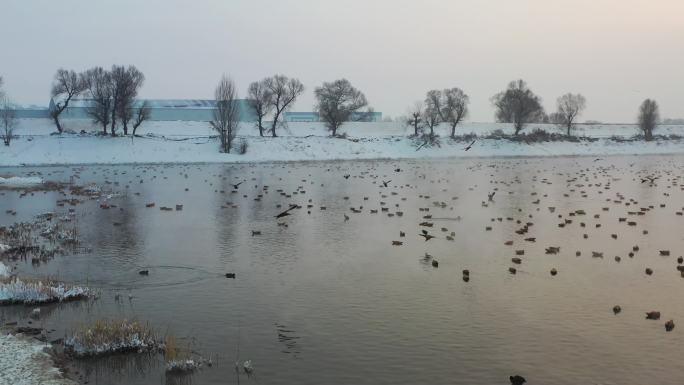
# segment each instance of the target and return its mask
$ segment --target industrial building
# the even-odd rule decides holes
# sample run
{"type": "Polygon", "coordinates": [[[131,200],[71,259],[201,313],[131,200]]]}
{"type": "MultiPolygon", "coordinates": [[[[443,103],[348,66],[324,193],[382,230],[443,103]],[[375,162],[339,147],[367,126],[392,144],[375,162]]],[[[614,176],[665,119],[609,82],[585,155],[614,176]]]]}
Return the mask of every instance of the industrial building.
{"type": "MultiPolygon", "coordinates": [[[[213,112],[217,103],[213,100],[189,99],[178,100],[170,99],[161,100],[150,99],[146,100],[136,100],[133,108],[138,108],[146,101],[150,110],[150,120],[155,121],[211,121],[213,118],[213,112]]],[[[92,99],[74,99],[69,104],[66,110],[62,113],[61,117],[67,119],[89,119],[88,109],[92,107],[93,103],[92,99]]],[[[255,121],[256,117],[245,99],[240,99],[235,102],[239,103],[240,121],[247,122],[255,121]]],[[[49,109],[54,108],[55,101],[51,99],[49,109]]]]}

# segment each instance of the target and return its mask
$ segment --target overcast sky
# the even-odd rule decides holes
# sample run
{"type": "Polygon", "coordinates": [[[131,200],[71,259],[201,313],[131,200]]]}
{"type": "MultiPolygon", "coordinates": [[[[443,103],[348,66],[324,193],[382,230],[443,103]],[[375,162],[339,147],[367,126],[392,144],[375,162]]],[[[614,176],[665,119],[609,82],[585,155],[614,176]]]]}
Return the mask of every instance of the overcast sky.
{"type": "Polygon", "coordinates": [[[489,98],[513,79],[522,78],[542,97],[547,111],[555,108],[555,98],[565,92],[580,92],[586,96],[588,105],[582,120],[633,122],[639,102],[648,97],[658,100],[663,117],[684,117],[684,0],[227,0],[205,1],[153,0],[0,0],[0,34],[3,46],[0,50],[0,73],[5,79],[5,90],[19,104],[47,104],[52,76],[58,67],[82,70],[95,65],[135,64],[146,76],[141,98],[209,98],[222,72],[233,77],[243,96],[250,81],[277,73],[299,78],[307,88],[294,109],[312,110],[314,88],[322,82],[345,77],[365,93],[376,110],[394,116],[401,115],[429,89],[459,86],[471,97],[470,121],[493,121],[493,112],[489,98]]]}

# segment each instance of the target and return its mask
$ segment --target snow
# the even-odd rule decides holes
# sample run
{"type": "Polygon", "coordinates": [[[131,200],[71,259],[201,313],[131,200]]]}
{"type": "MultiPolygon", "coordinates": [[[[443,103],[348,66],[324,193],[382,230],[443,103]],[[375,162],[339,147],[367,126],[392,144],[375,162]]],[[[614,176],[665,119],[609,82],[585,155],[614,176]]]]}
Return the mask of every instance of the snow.
{"type": "Polygon", "coordinates": [[[83,357],[88,356],[95,356],[120,352],[135,351],[141,352],[159,349],[160,345],[157,341],[134,334],[123,339],[99,344],[92,346],[85,343],[79,338],[75,337],[70,338],[65,341],[65,346],[77,356],[83,357]]]}
{"type": "MultiPolygon", "coordinates": [[[[5,265],[1,262],[0,263],[0,278],[8,277],[10,274],[10,269],[5,265]]],[[[7,246],[6,245],[0,244],[0,254],[3,250],[3,246],[7,246]]]]}
{"type": "MultiPolygon", "coordinates": [[[[636,126],[627,124],[579,125],[574,134],[596,138],[596,141],[523,143],[502,139],[478,139],[470,151],[464,151],[465,143],[447,139],[447,127],[440,127],[437,131],[441,136],[441,147],[423,148],[417,151],[414,141],[408,137],[411,129],[398,122],[362,123],[357,121],[343,125],[340,132],[348,134],[348,139],[330,138],[322,123],[290,122],[286,129],[280,129],[277,138],[260,137],[252,124],[241,124],[237,141],[246,140],[249,146],[245,155],[219,153],[217,139],[207,122],[146,122],[137,133],[145,137],[112,137],[95,135],[99,131],[86,120],[66,120],[63,124],[73,132],[89,131],[89,134],[68,134],[54,135],[54,127],[49,119],[22,119],[17,132],[19,136],[10,146],[0,149],[0,166],[70,164],[182,163],[285,161],[350,159],[380,159],[517,156],[553,156],[684,153],[684,139],[656,140],[651,142],[610,140],[612,136],[628,138],[637,133],[636,126]]],[[[485,135],[497,130],[513,133],[512,125],[495,123],[465,123],[457,128],[457,135],[470,134],[485,135]]],[[[684,135],[684,125],[660,126],[656,133],[660,135],[684,135]]],[[[561,132],[555,125],[531,124],[525,129],[525,133],[539,127],[549,132],[561,132]]]]}
{"type": "Polygon", "coordinates": [[[76,383],[70,380],[62,378],[61,374],[45,351],[46,345],[30,339],[19,336],[9,335],[0,336],[0,384],[5,385],[32,385],[36,384],[47,385],[75,385],[76,383]]]}
{"type": "Polygon", "coordinates": [[[31,186],[44,183],[43,182],[42,178],[38,177],[18,177],[15,176],[6,178],[0,177],[0,186],[7,187],[20,187],[31,186]]]}
{"type": "MultiPolygon", "coordinates": [[[[26,282],[18,278],[0,281],[0,304],[5,303],[13,303],[34,304],[77,299],[86,297],[90,295],[90,290],[86,288],[78,286],[71,286],[60,283],[26,282]]],[[[2,265],[1,269],[6,267],[2,265]]]]}

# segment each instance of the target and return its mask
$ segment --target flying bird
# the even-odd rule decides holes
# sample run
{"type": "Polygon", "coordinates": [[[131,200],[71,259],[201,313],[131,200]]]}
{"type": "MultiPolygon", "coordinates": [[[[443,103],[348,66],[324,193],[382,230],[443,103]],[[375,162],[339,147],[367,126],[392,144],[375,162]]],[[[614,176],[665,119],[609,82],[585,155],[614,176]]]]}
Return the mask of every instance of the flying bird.
{"type": "Polygon", "coordinates": [[[286,216],[291,215],[289,212],[294,209],[300,207],[295,204],[292,204],[288,209],[282,212],[275,216],[275,218],[281,218],[286,216]]]}
{"type": "Polygon", "coordinates": [[[384,187],[388,187],[388,184],[392,181],[390,180],[388,181],[382,181],[382,183],[384,187]]]}
{"type": "Polygon", "coordinates": [[[238,183],[233,185],[234,189],[236,189],[236,191],[243,182],[244,184],[244,181],[242,181],[238,183]]]}
{"type": "Polygon", "coordinates": [[[464,151],[466,151],[470,150],[476,141],[477,140],[473,140],[469,145],[464,148],[464,151]]]}
{"type": "Polygon", "coordinates": [[[426,242],[433,238],[435,238],[435,236],[430,235],[427,230],[422,230],[422,233],[418,235],[424,237],[426,242]]]}

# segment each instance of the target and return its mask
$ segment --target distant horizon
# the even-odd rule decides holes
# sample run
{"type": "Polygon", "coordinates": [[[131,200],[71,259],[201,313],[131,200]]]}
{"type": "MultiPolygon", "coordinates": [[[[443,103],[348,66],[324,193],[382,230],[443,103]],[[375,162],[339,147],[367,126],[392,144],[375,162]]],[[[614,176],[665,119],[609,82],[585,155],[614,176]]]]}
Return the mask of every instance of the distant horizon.
{"type": "Polygon", "coordinates": [[[658,101],[662,118],[684,118],[684,72],[679,68],[684,61],[682,46],[684,3],[676,0],[613,0],[597,1],[494,0],[486,2],[471,0],[449,2],[427,0],[419,4],[403,0],[349,1],[344,3],[312,0],[248,1],[137,1],[131,0],[92,2],[77,0],[62,2],[39,0],[29,2],[11,1],[3,5],[4,27],[15,36],[5,42],[10,59],[3,62],[4,89],[17,105],[42,105],[47,102],[54,73],[59,67],[81,71],[94,66],[109,67],[113,64],[133,64],[147,76],[139,97],[151,99],[172,99],[184,95],[194,99],[209,99],[222,73],[232,76],[243,98],[250,82],[278,73],[301,79],[307,89],[292,110],[312,111],[314,88],[326,81],[346,77],[367,96],[371,106],[396,119],[431,89],[458,87],[470,96],[470,122],[495,121],[490,97],[505,88],[508,82],[522,77],[540,98],[547,113],[555,111],[555,99],[566,92],[581,93],[587,98],[587,108],[580,121],[635,122],[639,104],[648,97],[658,101]]]}

